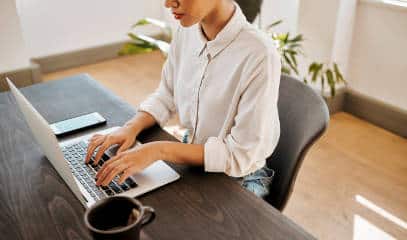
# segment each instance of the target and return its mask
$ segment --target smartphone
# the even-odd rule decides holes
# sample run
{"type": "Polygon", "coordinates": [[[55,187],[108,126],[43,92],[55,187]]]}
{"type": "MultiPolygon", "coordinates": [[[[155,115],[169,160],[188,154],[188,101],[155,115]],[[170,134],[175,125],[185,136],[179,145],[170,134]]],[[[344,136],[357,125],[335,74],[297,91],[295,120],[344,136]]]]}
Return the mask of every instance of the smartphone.
{"type": "Polygon", "coordinates": [[[95,112],[93,113],[92,113],[80,116],[65,120],[50,124],[50,126],[56,136],[60,136],[72,133],[89,128],[101,125],[106,123],[106,119],[102,117],[99,113],[95,112]]]}

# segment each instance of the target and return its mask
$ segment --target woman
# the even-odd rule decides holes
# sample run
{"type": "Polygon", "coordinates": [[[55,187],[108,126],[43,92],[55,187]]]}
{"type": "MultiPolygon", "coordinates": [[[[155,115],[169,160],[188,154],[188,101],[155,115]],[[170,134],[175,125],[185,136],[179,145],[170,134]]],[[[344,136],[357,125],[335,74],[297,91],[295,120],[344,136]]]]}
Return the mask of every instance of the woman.
{"type": "Polygon", "coordinates": [[[223,172],[228,175],[242,179],[242,185],[260,196],[266,196],[273,172],[265,167],[265,161],[272,153],[278,141],[280,130],[277,105],[280,71],[280,59],[276,49],[269,37],[253,27],[248,23],[238,5],[233,0],[167,0],[164,5],[171,10],[174,16],[182,25],[175,34],[168,58],[163,68],[161,83],[155,92],[141,104],[135,117],[126,123],[123,127],[108,135],[96,135],[91,138],[86,159],[87,164],[94,151],[98,148],[94,161],[96,165],[103,154],[111,145],[120,145],[116,156],[104,164],[97,174],[97,185],[107,185],[120,174],[120,184],[129,176],[142,170],[154,162],[161,159],[178,164],[203,166],[206,172],[223,172]],[[136,137],[142,130],[150,127],[157,123],[162,126],[174,113],[178,113],[181,125],[189,130],[184,137],[184,143],[164,142],[155,142],[132,148],[136,137]]]}

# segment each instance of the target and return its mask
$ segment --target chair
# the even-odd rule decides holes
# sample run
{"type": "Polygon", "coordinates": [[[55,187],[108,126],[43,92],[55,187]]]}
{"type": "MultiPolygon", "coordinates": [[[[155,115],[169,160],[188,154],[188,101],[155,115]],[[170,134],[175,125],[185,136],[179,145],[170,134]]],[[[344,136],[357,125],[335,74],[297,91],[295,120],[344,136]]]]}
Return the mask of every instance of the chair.
{"type": "Polygon", "coordinates": [[[315,91],[300,81],[292,77],[286,75],[282,75],[280,83],[278,106],[281,129],[281,133],[279,141],[272,155],[267,160],[267,166],[275,171],[275,175],[270,190],[270,194],[264,198],[270,204],[281,211],[283,210],[292,192],[297,175],[306,154],[312,145],[316,142],[326,129],[329,121],[329,112],[326,104],[323,98],[315,91]]]}

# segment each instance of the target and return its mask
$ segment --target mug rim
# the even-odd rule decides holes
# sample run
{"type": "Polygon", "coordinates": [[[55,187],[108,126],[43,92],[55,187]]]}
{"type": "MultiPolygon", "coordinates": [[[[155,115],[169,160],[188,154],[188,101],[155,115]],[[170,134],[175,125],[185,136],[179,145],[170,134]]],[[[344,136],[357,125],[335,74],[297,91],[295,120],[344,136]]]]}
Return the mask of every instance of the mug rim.
{"type": "Polygon", "coordinates": [[[113,234],[120,233],[126,231],[130,229],[136,225],[142,220],[142,216],[144,215],[145,210],[141,202],[133,198],[125,196],[112,196],[99,201],[86,210],[84,217],[85,224],[88,229],[97,233],[104,234],[113,234]],[[88,219],[89,214],[94,210],[101,205],[105,204],[108,201],[112,201],[112,199],[122,199],[129,200],[136,205],[139,206],[140,213],[140,217],[135,221],[131,224],[119,229],[111,230],[102,230],[98,229],[91,225],[88,219]]]}

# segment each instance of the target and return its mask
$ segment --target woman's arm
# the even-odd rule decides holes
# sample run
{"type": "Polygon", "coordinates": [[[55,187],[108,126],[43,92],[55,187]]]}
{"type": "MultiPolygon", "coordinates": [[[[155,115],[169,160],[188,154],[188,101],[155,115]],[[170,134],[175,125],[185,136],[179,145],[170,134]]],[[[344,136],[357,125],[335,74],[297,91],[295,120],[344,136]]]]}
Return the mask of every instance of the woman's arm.
{"type": "Polygon", "coordinates": [[[149,143],[128,150],[117,155],[105,163],[101,169],[98,172],[96,176],[96,185],[100,186],[101,185],[106,186],[118,175],[120,175],[119,184],[121,184],[130,176],[141,171],[156,161],[162,159],[173,163],[200,166],[204,164],[204,145],[194,144],[189,144],[161,141],[149,143]]]}
{"type": "Polygon", "coordinates": [[[136,136],[142,131],[147,128],[151,127],[157,123],[157,122],[152,115],[148,113],[143,111],[139,111],[135,116],[124,125],[124,127],[126,127],[136,134],[136,136]]]}
{"type": "Polygon", "coordinates": [[[159,153],[159,159],[164,159],[170,162],[178,164],[184,164],[189,165],[202,166],[204,162],[204,145],[198,144],[189,144],[174,142],[166,142],[162,141],[160,142],[156,142],[154,147],[159,153]]]}

